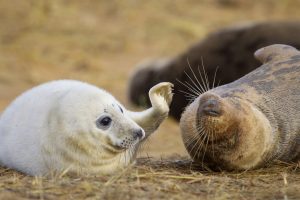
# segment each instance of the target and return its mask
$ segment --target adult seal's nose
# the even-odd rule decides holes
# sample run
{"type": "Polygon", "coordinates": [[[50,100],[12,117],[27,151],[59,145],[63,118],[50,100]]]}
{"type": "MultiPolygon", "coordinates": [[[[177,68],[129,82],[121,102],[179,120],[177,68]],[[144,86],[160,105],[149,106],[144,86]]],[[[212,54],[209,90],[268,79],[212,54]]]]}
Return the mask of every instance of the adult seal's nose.
{"type": "Polygon", "coordinates": [[[139,139],[143,138],[144,134],[142,129],[138,129],[133,131],[133,135],[134,139],[138,139],[139,137],[139,139]]]}
{"type": "Polygon", "coordinates": [[[199,107],[199,111],[201,115],[205,115],[215,117],[220,116],[222,114],[221,111],[221,107],[220,102],[216,99],[208,99],[205,101],[200,103],[199,107]]]}

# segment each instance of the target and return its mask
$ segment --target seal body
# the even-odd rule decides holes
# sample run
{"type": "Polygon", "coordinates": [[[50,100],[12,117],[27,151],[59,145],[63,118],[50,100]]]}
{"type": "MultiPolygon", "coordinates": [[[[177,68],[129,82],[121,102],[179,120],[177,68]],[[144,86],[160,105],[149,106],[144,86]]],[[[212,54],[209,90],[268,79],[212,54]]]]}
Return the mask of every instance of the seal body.
{"type": "Polygon", "coordinates": [[[0,119],[0,163],[6,166],[31,175],[45,175],[54,172],[66,171],[80,173],[97,173],[110,174],[134,161],[140,143],[154,131],[168,114],[168,106],[172,98],[170,83],[161,83],[151,89],[149,94],[154,106],[143,112],[132,112],[127,110],[109,93],[95,86],[82,82],[70,80],[61,80],[43,84],[24,93],[15,99],[4,112],[0,119]]]}
{"type": "Polygon", "coordinates": [[[255,57],[265,64],[241,78],[231,83],[210,90],[202,94],[193,101],[186,109],[182,116],[180,123],[183,139],[186,147],[191,156],[195,161],[203,163],[215,169],[238,170],[245,170],[265,166],[277,159],[286,162],[296,161],[300,159],[300,52],[296,49],[290,46],[284,45],[271,45],[256,51],[255,57]]]}
{"type": "MultiPolygon", "coordinates": [[[[155,60],[142,63],[138,65],[136,70],[131,79],[129,86],[129,99],[136,104],[141,105],[149,105],[147,91],[154,85],[160,82],[165,81],[174,83],[174,92],[181,94],[181,91],[187,89],[179,82],[186,83],[193,85],[192,81],[187,77],[185,73],[189,73],[189,76],[193,77],[190,66],[194,72],[198,72],[198,65],[202,71],[203,64],[208,76],[208,80],[212,83],[214,79],[217,66],[216,80],[220,81],[220,85],[228,84],[240,78],[253,70],[259,66],[259,62],[252,55],[255,50],[273,44],[287,44],[300,49],[300,22],[286,22],[268,22],[244,24],[239,26],[227,27],[209,34],[203,39],[192,45],[175,57],[155,60]]],[[[170,115],[179,120],[184,109],[189,104],[189,100],[184,95],[175,95],[170,108],[170,115]]]]}

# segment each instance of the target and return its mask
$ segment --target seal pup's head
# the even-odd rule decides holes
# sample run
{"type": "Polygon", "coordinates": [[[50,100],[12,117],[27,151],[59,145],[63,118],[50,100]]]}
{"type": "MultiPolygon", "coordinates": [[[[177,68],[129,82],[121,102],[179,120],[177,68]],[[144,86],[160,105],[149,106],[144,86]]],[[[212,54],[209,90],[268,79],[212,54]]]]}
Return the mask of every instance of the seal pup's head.
{"type": "MultiPolygon", "coordinates": [[[[144,130],[128,116],[127,110],[111,95],[105,91],[90,85],[79,84],[78,87],[72,89],[61,96],[57,104],[54,105],[50,113],[48,123],[50,132],[48,136],[52,143],[47,142],[45,146],[45,152],[51,155],[57,162],[61,162],[60,166],[71,166],[72,170],[94,172],[98,171],[102,173],[113,171],[117,165],[123,166],[129,164],[134,156],[139,143],[145,136],[144,130]]],[[[52,169],[55,167],[48,167],[52,169]]]]}
{"type": "Polygon", "coordinates": [[[231,170],[236,169],[240,170],[249,169],[258,166],[263,159],[265,154],[270,147],[271,140],[270,135],[271,128],[268,119],[254,106],[248,101],[238,97],[238,91],[233,96],[225,95],[223,97],[213,90],[211,90],[197,97],[186,109],[181,118],[180,124],[184,143],[189,153],[194,160],[199,162],[205,163],[212,168],[218,170],[222,169],[231,170]]]}

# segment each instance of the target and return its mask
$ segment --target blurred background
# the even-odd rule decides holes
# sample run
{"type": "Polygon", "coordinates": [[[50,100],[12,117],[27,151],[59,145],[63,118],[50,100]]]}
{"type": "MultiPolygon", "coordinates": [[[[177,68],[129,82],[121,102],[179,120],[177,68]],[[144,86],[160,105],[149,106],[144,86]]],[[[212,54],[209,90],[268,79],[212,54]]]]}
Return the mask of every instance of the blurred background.
{"type": "MultiPolygon", "coordinates": [[[[54,79],[75,79],[92,83],[109,91],[127,107],[133,109],[139,109],[132,106],[127,99],[127,84],[136,64],[146,59],[177,55],[194,43],[205,37],[209,33],[226,26],[256,21],[296,20],[300,18],[300,0],[186,0],[166,0],[162,1],[136,0],[119,1],[115,0],[18,0],[0,0],[0,108],[1,112],[19,94],[35,85],[54,79]]],[[[178,124],[169,118],[150,139],[145,146],[142,155],[163,157],[175,154],[186,155],[180,136],[178,124]]]]}

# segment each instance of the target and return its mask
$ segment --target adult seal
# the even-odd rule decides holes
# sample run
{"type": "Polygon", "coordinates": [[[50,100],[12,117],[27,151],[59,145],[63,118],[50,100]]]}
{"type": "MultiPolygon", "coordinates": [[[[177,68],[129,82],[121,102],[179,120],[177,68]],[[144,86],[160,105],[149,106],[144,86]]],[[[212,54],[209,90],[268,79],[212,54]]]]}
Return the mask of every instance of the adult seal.
{"type": "Polygon", "coordinates": [[[263,65],[245,76],[233,82],[210,90],[198,96],[186,109],[182,116],[180,123],[184,143],[186,148],[193,159],[197,162],[201,162],[214,169],[237,170],[246,170],[266,166],[276,160],[287,162],[299,161],[300,157],[300,52],[291,46],[276,44],[260,49],[255,52],[255,57],[263,63],[263,65]]]}
{"type": "Polygon", "coordinates": [[[149,92],[152,107],[142,112],[132,112],[126,109],[109,93],[95,86],[82,82],[70,80],[60,80],[43,84],[28,91],[16,98],[3,113],[0,119],[0,164],[15,169],[30,175],[46,175],[50,173],[64,172],[108,174],[113,173],[117,170],[123,168],[134,161],[139,146],[151,133],[155,131],[163,120],[167,117],[172,96],[172,83],[161,83],[153,87],[149,92]]]}

